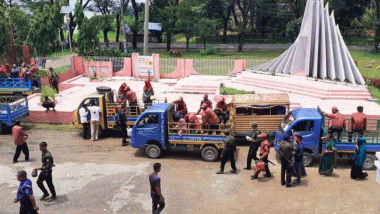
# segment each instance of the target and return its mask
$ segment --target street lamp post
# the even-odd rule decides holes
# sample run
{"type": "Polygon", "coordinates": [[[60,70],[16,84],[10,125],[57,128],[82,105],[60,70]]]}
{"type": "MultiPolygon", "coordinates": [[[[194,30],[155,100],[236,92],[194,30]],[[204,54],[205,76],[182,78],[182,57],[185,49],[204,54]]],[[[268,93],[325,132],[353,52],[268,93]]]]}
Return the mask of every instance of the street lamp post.
{"type": "Polygon", "coordinates": [[[145,0],[145,15],[144,32],[144,55],[147,56],[148,48],[148,38],[149,28],[148,30],[149,26],[149,0],[145,0]]]}
{"type": "Polygon", "coordinates": [[[70,53],[71,65],[73,72],[73,77],[75,76],[75,72],[73,60],[72,49],[71,35],[70,28],[71,28],[70,23],[70,18],[68,14],[72,14],[71,13],[74,9],[72,7],[68,6],[62,6],[61,10],[60,12],[66,15],[67,15],[67,19],[66,20],[68,23],[68,31],[70,47],[70,53]]]}

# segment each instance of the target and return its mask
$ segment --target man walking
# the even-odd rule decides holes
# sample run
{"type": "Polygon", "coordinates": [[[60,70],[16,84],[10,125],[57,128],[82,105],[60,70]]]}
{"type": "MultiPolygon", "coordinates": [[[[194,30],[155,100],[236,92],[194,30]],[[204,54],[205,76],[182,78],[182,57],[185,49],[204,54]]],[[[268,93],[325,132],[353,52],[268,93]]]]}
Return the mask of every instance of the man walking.
{"type": "Polygon", "coordinates": [[[232,169],[232,173],[236,174],[237,171],[234,156],[235,151],[236,153],[236,146],[235,139],[233,136],[229,136],[229,131],[225,131],[226,140],[224,142],[224,147],[222,152],[222,156],[221,165],[220,171],[217,172],[217,174],[223,174],[224,172],[224,168],[227,161],[230,160],[232,169]]]}
{"type": "MultiPolygon", "coordinates": [[[[271,175],[268,164],[269,164],[268,157],[268,156],[270,152],[270,145],[267,139],[268,137],[266,133],[262,133],[256,136],[264,141],[261,143],[259,154],[260,158],[259,161],[263,161],[265,164],[265,168],[266,174],[263,176],[267,177],[271,177],[271,175]]],[[[253,176],[250,177],[253,179],[257,179],[260,172],[261,171],[257,171],[253,176]]]]}
{"type": "Polygon", "coordinates": [[[358,106],[357,108],[357,112],[351,115],[351,123],[348,137],[348,141],[351,142],[352,142],[352,136],[354,133],[358,133],[358,137],[362,137],[364,132],[365,131],[366,131],[367,122],[367,118],[366,114],[363,113],[363,106],[358,106]]]}
{"type": "Polygon", "coordinates": [[[50,74],[49,79],[49,83],[51,87],[55,90],[58,95],[59,93],[59,89],[58,85],[59,77],[54,71],[52,67],[49,67],[50,74]]]}
{"type": "Polygon", "coordinates": [[[342,132],[345,128],[345,119],[343,115],[339,113],[338,108],[334,106],[333,108],[332,106],[332,114],[330,114],[324,113],[325,116],[331,118],[331,125],[329,128],[329,130],[333,133],[337,133],[337,139],[340,140],[341,134],[342,132]]]}
{"type": "Polygon", "coordinates": [[[290,140],[290,136],[285,136],[284,141],[279,145],[279,149],[281,156],[281,185],[285,185],[286,183],[286,187],[291,187],[292,166],[293,159],[296,149],[295,147],[290,140]],[[285,174],[286,176],[286,181],[285,178],[285,174]]]}
{"type": "Polygon", "coordinates": [[[43,200],[49,196],[49,194],[44,186],[43,182],[46,181],[48,187],[51,193],[51,198],[50,196],[49,201],[55,200],[56,199],[56,195],[55,188],[52,181],[52,169],[54,162],[53,157],[49,151],[47,149],[47,144],[46,142],[42,142],[38,145],[40,146],[40,150],[42,153],[42,167],[40,168],[35,168],[36,171],[41,170],[41,171],[38,178],[37,183],[38,186],[44,194],[43,195],[40,200],[43,200]]]}
{"type": "Polygon", "coordinates": [[[91,139],[90,139],[91,141],[98,140],[99,124],[101,113],[99,106],[96,105],[95,100],[91,100],[90,103],[91,106],[88,109],[90,110],[91,120],[91,139]]]}
{"type": "Polygon", "coordinates": [[[258,139],[258,135],[261,134],[261,131],[257,129],[258,127],[258,126],[257,122],[251,122],[251,126],[253,130],[251,134],[247,140],[250,142],[250,146],[247,158],[247,167],[243,169],[248,170],[252,169],[251,168],[251,163],[253,158],[254,159],[256,163],[258,161],[257,154],[258,149],[262,141],[259,137],[258,139]]]}
{"type": "Polygon", "coordinates": [[[89,130],[90,126],[91,114],[86,104],[83,104],[79,111],[79,113],[80,121],[83,126],[84,133],[83,134],[83,139],[88,139],[89,130]]]}
{"type": "Polygon", "coordinates": [[[20,209],[19,213],[22,214],[36,214],[39,209],[35,201],[32,188],[32,182],[27,178],[27,174],[26,171],[22,170],[17,173],[17,180],[21,182],[17,191],[17,196],[14,200],[14,203],[20,202],[20,209]]]}
{"type": "Polygon", "coordinates": [[[28,138],[28,134],[26,134],[24,130],[20,125],[20,121],[18,119],[15,123],[15,125],[12,129],[12,133],[16,147],[16,151],[13,159],[13,163],[19,162],[18,161],[21,151],[24,153],[25,157],[25,161],[28,161],[29,159],[29,152],[26,140],[28,138]]]}
{"type": "Polygon", "coordinates": [[[152,205],[152,213],[154,214],[158,214],[164,209],[165,205],[164,197],[163,196],[161,190],[160,182],[161,180],[158,174],[161,170],[161,164],[159,163],[155,163],[153,166],[154,171],[149,177],[150,185],[151,189],[152,205]]]}

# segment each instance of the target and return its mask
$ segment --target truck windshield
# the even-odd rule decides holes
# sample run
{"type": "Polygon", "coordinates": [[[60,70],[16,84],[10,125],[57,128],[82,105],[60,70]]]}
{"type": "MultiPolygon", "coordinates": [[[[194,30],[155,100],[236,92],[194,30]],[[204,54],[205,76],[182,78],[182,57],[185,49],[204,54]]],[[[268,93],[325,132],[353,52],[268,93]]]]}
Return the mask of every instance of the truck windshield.
{"type": "Polygon", "coordinates": [[[284,132],[294,121],[294,117],[291,112],[287,114],[282,122],[281,121],[280,128],[279,126],[281,132],[284,133],[284,132]]]}

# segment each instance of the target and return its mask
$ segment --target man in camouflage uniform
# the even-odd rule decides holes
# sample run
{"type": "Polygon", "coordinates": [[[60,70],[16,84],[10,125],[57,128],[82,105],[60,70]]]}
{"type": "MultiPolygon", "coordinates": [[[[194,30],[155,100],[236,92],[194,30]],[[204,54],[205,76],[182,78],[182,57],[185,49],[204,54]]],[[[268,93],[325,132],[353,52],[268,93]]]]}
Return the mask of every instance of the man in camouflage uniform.
{"type": "Polygon", "coordinates": [[[41,170],[41,172],[38,178],[37,183],[37,184],[41,190],[44,194],[40,200],[43,200],[49,196],[49,194],[44,186],[43,182],[46,181],[46,182],[51,193],[51,198],[50,196],[49,201],[55,200],[56,199],[56,195],[55,188],[52,182],[52,169],[54,162],[53,158],[51,154],[47,149],[47,144],[46,142],[42,142],[39,146],[40,146],[40,151],[42,151],[42,166],[41,168],[37,168],[34,170],[41,170]]]}
{"type": "Polygon", "coordinates": [[[262,141],[263,140],[257,137],[261,132],[262,131],[258,130],[258,126],[257,122],[251,122],[251,126],[253,130],[250,136],[248,137],[251,137],[247,140],[250,142],[250,146],[247,158],[247,167],[243,169],[248,170],[252,169],[251,168],[251,164],[253,158],[254,159],[256,163],[258,161],[257,154],[258,149],[260,146],[262,141]]]}
{"type": "Polygon", "coordinates": [[[217,172],[217,174],[223,174],[224,172],[224,168],[227,161],[230,160],[232,169],[232,173],[236,174],[237,171],[234,157],[234,153],[236,150],[236,146],[235,139],[233,136],[229,136],[229,132],[227,130],[225,133],[226,139],[224,142],[224,147],[222,153],[221,167],[220,171],[217,172]]]}

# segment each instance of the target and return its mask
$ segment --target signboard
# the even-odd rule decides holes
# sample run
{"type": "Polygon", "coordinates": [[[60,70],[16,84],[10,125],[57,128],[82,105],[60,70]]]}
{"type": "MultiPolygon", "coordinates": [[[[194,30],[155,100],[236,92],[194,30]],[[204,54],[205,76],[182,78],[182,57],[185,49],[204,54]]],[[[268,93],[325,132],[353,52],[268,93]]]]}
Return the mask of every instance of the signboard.
{"type": "Polygon", "coordinates": [[[126,24],[124,26],[124,30],[126,34],[130,33],[131,31],[130,27],[126,24]]]}
{"type": "Polygon", "coordinates": [[[136,75],[141,76],[154,76],[154,70],[153,61],[153,57],[151,56],[139,56],[137,57],[136,70],[136,75]]]}

